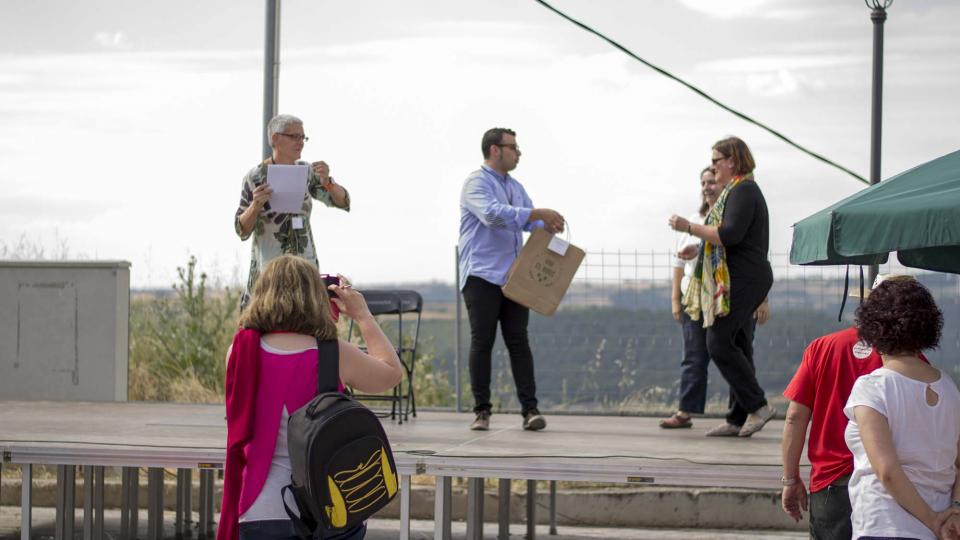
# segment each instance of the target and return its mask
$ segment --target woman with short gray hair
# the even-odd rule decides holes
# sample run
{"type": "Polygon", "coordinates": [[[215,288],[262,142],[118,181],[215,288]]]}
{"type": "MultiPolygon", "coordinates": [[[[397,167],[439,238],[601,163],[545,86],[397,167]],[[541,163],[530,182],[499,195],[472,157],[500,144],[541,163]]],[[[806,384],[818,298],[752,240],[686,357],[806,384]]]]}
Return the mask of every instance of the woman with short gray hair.
{"type": "Polygon", "coordinates": [[[346,189],[332,178],[328,164],[323,161],[309,163],[300,160],[302,149],[309,138],[305,135],[303,121],[293,115],[281,114],[270,120],[267,127],[267,133],[272,149],[272,154],[248,172],[243,180],[240,202],[235,214],[235,230],[242,241],[253,236],[248,282],[241,303],[241,310],[249,300],[249,295],[262,267],[271,260],[283,254],[293,254],[306,259],[319,268],[318,260],[310,222],[313,200],[346,211],[350,211],[350,196],[346,189]],[[267,182],[268,165],[310,165],[306,193],[299,213],[278,213],[269,206],[273,190],[267,182]]]}

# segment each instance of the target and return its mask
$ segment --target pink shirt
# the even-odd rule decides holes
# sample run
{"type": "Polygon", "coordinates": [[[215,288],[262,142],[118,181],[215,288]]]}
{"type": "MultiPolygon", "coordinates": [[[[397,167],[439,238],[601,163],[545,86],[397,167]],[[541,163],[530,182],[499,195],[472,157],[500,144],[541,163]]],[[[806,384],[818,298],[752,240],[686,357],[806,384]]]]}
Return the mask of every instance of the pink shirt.
{"type": "Polygon", "coordinates": [[[225,389],[227,420],[227,444],[221,517],[217,531],[217,540],[236,540],[238,536],[238,519],[254,502],[262,489],[271,465],[283,407],[293,412],[315,397],[317,386],[317,354],[315,348],[295,354],[276,355],[262,350],[260,344],[260,333],[251,329],[242,329],[235,335],[226,374],[225,389]]]}
{"type": "Polygon", "coordinates": [[[269,471],[275,448],[284,405],[291,413],[307,403],[317,394],[317,349],[313,348],[292,354],[276,354],[260,348],[260,366],[257,389],[253,439],[244,447],[248,465],[244,468],[239,510],[242,515],[253,504],[260,492],[269,471]]]}

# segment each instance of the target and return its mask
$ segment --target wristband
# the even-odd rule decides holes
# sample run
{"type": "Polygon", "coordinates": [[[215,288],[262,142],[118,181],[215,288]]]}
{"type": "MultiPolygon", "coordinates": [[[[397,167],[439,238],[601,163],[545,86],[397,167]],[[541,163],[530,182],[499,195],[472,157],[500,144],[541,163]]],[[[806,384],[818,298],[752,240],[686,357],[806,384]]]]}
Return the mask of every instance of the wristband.
{"type": "Polygon", "coordinates": [[[781,477],[780,481],[782,486],[786,487],[794,485],[798,482],[798,478],[796,477],[789,478],[783,477],[781,477]]]}
{"type": "Polygon", "coordinates": [[[692,223],[690,223],[688,222],[687,234],[692,234],[692,223]]]}

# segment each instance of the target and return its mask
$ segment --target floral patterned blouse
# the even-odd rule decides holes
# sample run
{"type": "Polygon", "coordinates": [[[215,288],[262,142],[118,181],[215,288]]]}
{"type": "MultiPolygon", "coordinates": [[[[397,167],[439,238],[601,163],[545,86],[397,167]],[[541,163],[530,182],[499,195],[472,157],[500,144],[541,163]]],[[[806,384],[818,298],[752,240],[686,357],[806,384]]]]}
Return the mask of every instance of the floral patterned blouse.
{"type": "MultiPolygon", "coordinates": [[[[272,259],[284,254],[293,254],[304,258],[319,268],[318,260],[310,222],[310,217],[313,203],[311,197],[328,206],[337,207],[329,193],[321,187],[321,181],[310,166],[307,187],[307,192],[299,214],[278,214],[272,210],[269,201],[263,208],[251,233],[243,235],[241,231],[240,216],[252,203],[254,189],[267,181],[267,163],[262,163],[249,171],[244,178],[240,201],[234,220],[236,232],[243,242],[252,235],[251,258],[247,287],[241,301],[241,306],[245,306],[262,267],[272,259]],[[298,229],[293,227],[297,218],[302,221],[302,227],[298,229]]],[[[350,199],[348,191],[342,210],[350,211],[350,199]]],[[[298,165],[310,165],[306,162],[297,161],[298,165]]]]}

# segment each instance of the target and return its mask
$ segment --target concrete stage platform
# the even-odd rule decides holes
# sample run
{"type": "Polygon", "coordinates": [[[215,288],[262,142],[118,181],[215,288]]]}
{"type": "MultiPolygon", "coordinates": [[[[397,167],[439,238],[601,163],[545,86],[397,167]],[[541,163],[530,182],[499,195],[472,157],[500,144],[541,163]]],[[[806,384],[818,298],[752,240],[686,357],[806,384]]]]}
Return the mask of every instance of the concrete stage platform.
{"type": "MultiPolygon", "coordinates": [[[[493,414],[490,432],[472,432],[467,429],[472,413],[423,412],[403,425],[384,420],[401,476],[401,538],[408,538],[410,474],[432,475],[438,479],[435,509],[436,539],[450,538],[450,477],[611,482],[626,484],[779,489],[781,422],[774,422],[749,439],[703,437],[706,430],[721,420],[697,418],[694,429],[659,430],[656,418],[548,415],[548,428],[542,432],[523,432],[518,414],[493,414]]],[[[8,463],[60,465],[67,485],[72,485],[73,466],[106,466],[197,469],[212,487],[212,471],[222,466],[225,438],[223,406],[161,403],[100,403],[0,401],[0,450],[8,463]]],[[[468,497],[468,538],[478,537],[475,524],[471,532],[471,516],[482,516],[482,497],[468,497]]],[[[212,499],[206,514],[212,519],[212,499]]],[[[162,470],[155,482],[162,485],[162,470]]]]}

